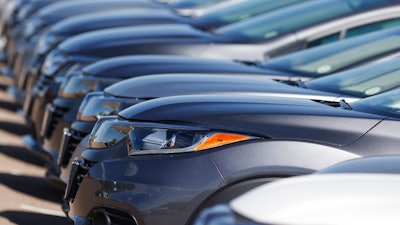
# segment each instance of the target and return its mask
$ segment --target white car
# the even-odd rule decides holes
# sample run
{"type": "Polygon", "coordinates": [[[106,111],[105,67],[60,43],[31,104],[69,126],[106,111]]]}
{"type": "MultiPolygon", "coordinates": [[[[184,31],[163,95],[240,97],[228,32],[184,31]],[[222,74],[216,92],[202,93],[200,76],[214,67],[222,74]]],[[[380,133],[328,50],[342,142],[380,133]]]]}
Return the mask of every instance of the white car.
{"type": "Polygon", "coordinates": [[[400,218],[400,175],[391,173],[360,173],[356,172],[346,173],[341,172],[333,174],[319,174],[300,176],[284,179],[260,186],[236,198],[228,204],[215,206],[207,210],[196,220],[195,225],[254,225],[258,224],[269,225],[372,225],[381,224],[390,225],[399,224],[400,218]]]}

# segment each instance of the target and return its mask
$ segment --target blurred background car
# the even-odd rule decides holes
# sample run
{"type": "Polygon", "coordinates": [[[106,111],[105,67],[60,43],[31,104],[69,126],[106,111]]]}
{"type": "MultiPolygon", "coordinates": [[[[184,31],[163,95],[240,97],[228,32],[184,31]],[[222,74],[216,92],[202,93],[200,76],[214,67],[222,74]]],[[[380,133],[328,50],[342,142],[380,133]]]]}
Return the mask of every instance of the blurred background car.
{"type": "MultiPolygon", "coordinates": [[[[180,95],[231,92],[257,92],[266,96],[277,96],[310,99],[332,105],[339,105],[339,101],[344,99],[349,102],[399,88],[400,80],[395,82],[399,74],[398,58],[389,61],[372,64],[304,82],[300,82],[298,86],[290,86],[273,81],[266,81],[260,80],[258,85],[246,86],[252,78],[246,76],[241,78],[226,75],[222,76],[217,75],[191,74],[179,74],[149,75],[126,80],[114,84],[104,89],[104,94],[92,95],[80,105],[79,114],[76,107],[66,110],[80,91],[72,92],[64,97],[62,95],[64,88],[61,88],[60,95],[55,101],[44,123],[47,128],[46,132],[50,132],[44,141],[44,148],[51,146],[58,151],[58,163],[48,174],[61,172],[60,176],[61,181],[67,183],[71,167],[71,160],[79,158],[87,145],[87,138],[84,142],[79,143],[84,137],[90,133],[97,119],[102,116],[115,114],[131,105],[150,99],[169,96],[180,95]],[[233,85],[233,80],[239,81],[237,86],[233,85]],[[61,171],[57,167],[61,166],[61,171]]],[[[103,148],[108,151],[108,159],[127,155],[124,147],[112,150],[103,148]]],[[[82,83],[91,83],[83,78],[82,83]]],[[[82,85],[75,85],[68,85],[74,88],[82,85]]]]}
{"type": "Polygon", "coordinates": [[[17,81],[17,88],[22,96],[25,89],[29,89],[34,85],[31,80],[36,78],[27,79],[32,76],[37,77],[46,55],[52,49],[64,40],[80,33],[108,28],[152,24],[188,24],[199,29],[207,30],[248,18],[286,6],[301,2],[300,0],[269,1],[263,0],[256,0],[252,1],[244,0],[237,0],[235,1],[225,1],[219,4],[212,5],[212,7],[202,8],[201,12],[197,11],[193,11],[191,15],[182,15],[178,9],[162,9],[138,10],[134,9],[92,13],[86,13],[82,15],[70,17],[59,22],[50,27],[45,33],[41,35],[35,47],[28,47],[24,53],[19,55],[14,66],[17,81]]]}
{"type": "MultiPolygon", "coordinates": [[[[38,81],[29,83],[36,83],[29,98],[24,101],[28,108],[34,98],[40,98],[45,95],[46,89],[54,83],[58,83],[70,71],[80,69],[84,66],[101,59],[120,55],[139,54],[169,54],[203,56],[216,58],[220,57],[232,59],[247,60],[264,59],[269,47],[277,49],[283,54],[293,51],[300,50],[307,47],[306,42],[315,41],[313,34],[322,35],[322,30],[327,29],[328,33],[341,36],[344,22],[348,29],[355,29],[351,34],[362,34],[365,27],[371,25],[373,30],[380,29],[396,24],[398,13],[392,14],[396,17],[391,20],[387,19],[388,13],[384,13],[386,19],[382,19],[383,24],[360,19],[361,15],[354,12],[350,13],[346,7],[340,10],[339,16],[342,20],[330,18],[324,21],[324,17],[316,17],[298,24],[287,33],[283,32],[282,36],[266,37],[262,35],[264,31],[268,33],[269,28],[274,29],[281,26],[288,28],[284,23],[289,21],[279,20],[282,24],[275,23],[268,25],[267,21],[283,17],[288,19],[288,14],[306,15],[304,11],[308,12],[316,7],[326,10],[329,1],[308,1],[301,4],[286,7],[240,22],[218,28],[213,33],[200,31],[190,27],[181,25],[148,26],[128,28],[104,29],[100,31],[87,32],[70,38],[63,42],[47,56],[38,81]],[[257,21],[262,23],[265,30],[256,35],[240,36],[240,33],[251,33],[252,29],[261,29],[257,21]],[[286,52],[276,46],[285,42],[284,46],[289,46],[287,40],[299,47],[286,52]],[[301,33],[307,34],[301,41],[289,37],[296,30],[296,36],[302,36],[301,33]],[[259,56],[254,58],[246,56],[247,54],[259,56]],[[226,35],[218,32],[227,32],[226,35]],[[295,44],[301,42],[300,46],[295,44]],[[321,22],[316,25],[317,21],[321,22]],[[272,42],[280,44],[272,44],[272,42]]],[[[378,12],[376,3],[368,1],[356,6],[360,9],[375,9],[366,13],[378,12]]],[[[397,7],[386,7],[385,9],[393,10],[397,7]]],[[[40,108],[44,108],[45,103],[40,103],[40,108]]],[[[380,2],[383,7],[387,3],[380,2]]],[[[338,1],[333,1],[336,7],[338,1]]],[[[29,117],[29,110],[25,113],[29,117]]],[[[302,20],[298,16],[296,20],[302,20]]],[[[395,5],[396,1],[390,3],[395,5]]],[[[351,33],[347,29],[347,34],[351,33]]]]}
{"type": "MultiPolygon", "coordinates": [[[[62,145],[60,141],[64,127],[69,128],[75,117],[79,105],[84,95],[90,91],[99,91],[106,87],[102,82],[90,82],[89,80],[99,80],[101,75],[110,86],[111,82],[116,82],[115,78],[119,75],[124,78],[145,75],[155,73],[182,72],[194,71],[216,73],[240,73],[245,76],[252,74],[263,74],[263,76],[302,86],[321,91],[343,94],[357,98],[364,97],[394,88],[397,84],[392,78],[396,77],[394,65],[389,63],[384,66],[371,67],[371,72],[364,70],[360,70],[358,75],[350,73],[326,80],[322,79],[305,85],[296,79],[301,80],[324,76],[339,71],[368,63],[384,61],[398,55],[397,42],[392,42],[392,46],[385,48],[381,45],[381,41],[389,39],[399,31],[393,30],[388,30],[357,38],[319,47],[277,58],[262,64],[246,66],[245,64],[217,60],[213,61],[199,58],[186,58],[175,56],[133,56],[119,57],[102,60],[89,66],[84,72],[85,76],[79,75],[71,76],[64,82],[64,86],[59,94],[63,93],[67,85],[75,89],[66,97],[56,96],[53,104],[48,105],[45,113],[42,107],[34,107],[38,110],[31,115],[45,116],[40,125],[40,134],[43,138],[42,150],[37,148],[37,152],[45,151],[53,157],[51,161],[55,163],[58,154],[62,145]],[[357,52],[361,49],[370,48],[369,54],[352,54],[357,52]],[[358,79],[363,79],[365,87],[354,85],[358,79]],[[384,79],[392,84],[385,87],[379,87],[384,79]],[[375,77],[382,76],[381,80],[375,77]],[[274,70],[268,70],[269,66],[274,70]],[[112,73],[116,76],[108,76],[112,73]],[[151,65],[158,65],[157,68],[151,65]],[[196,63],[200,65],[194,67],[196,63]],[[350,78],[353,76],[358,78],[350,78]]],[[[135,95],[129,95],[130,88],[123,95],[138,99],[144,98],[148,99],[155,96],[150,93],[135,95]]],[[[177,87],[175,92],[167,95],[175,95],[181,91],[177,87]]],[[[281,95],[289,90],[283,89],[278,93],[281,95]]],[[[209,91],[206,87],[195,91],[209,91]]],[[[212,82],[212,78],[208,81],[202,80],[202,83],[212,82]]],[[[29,143],[29,135],[24,138],[29,143]]],[[[180,82],[176,79],[174,86],[180,82]]],[[[304,94],[304,90],[299,92],[304,94]]],[[[386,41],[387,45],[391,43],[386,41]]]]}

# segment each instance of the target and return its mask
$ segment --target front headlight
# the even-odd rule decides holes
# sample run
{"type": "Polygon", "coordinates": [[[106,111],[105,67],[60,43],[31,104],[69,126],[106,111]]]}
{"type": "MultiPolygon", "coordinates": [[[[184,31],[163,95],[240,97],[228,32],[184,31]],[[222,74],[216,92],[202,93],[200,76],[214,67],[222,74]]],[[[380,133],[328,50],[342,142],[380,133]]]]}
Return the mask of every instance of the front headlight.
{"type": "Polygon", "coordinates": [[[110,96],[108,97],[104,96],[102,92],[91,92],[86,95],[81,104],[78,111],[77,116],[77,120],[82,121],[92,122],[97,121],[100,117],[110,115],[115,115],[120,111],[130,106],[138,103],[144,100],[131,99],[127,98],[119,98],[110,96]]]}
{"type": "Polygon", "coordinates": [[[24,33],[23,35],[25,39],[29,39],[33,36],[39,34],[40,29],[44,27],[46,23],[45,22],[42,18],[37,17],[32,19],[27,20],[26,24],[24,24],[24,33]]]}
{"type": "Polygon", "coordinates": [[[153,124],[143,125],[145,126],[141,127],[142,124],[136,124],[131,126],[132,129],[129,131],[127,140],[128,146],[128,152],[131,154],[143,154],[154,153],[154,154],[187,152],[196,151],[200,151],[209,149],[246,140],[254,139],[257,137],[221,131],[214,131],[207,129],[188,126],[153,124]]]}
{"type": "Polygon", "coordinates": [[[16,19],[17,23],[18,23],[25,20],[26,19],[33,13],[35,9],[32,4],[28,3],[25,3],[20,9],[17,14],[16,19]]]}
{"type": "Polygon", "coordinates": [[[41,35],[35,48],[35,53],[38,54],[43,55],[49,52],[52,48],[56,47],[56,45],[62,41],[62,38],[58,36],[51,32],[47,32],[41,35]]]}
{"type": "Polygon", "coordinates": [[[106,87],[120,80],[119,79],[105,78],[100,78],[89,76],[82,75],[81,71],[70,74],[63,80],[58,94],[60,97],[72,99],[73,98],[80,98],[90,92],[103,90],[106,87]]]}
{"type": "Polygon", "coordinates": [[[59,97],[66,98],[70,99],[83,97],[86,94],[91,91],[95,91],[98,84],[98,80],[90,79],[84,76],[83,76],[78,72],[74,73],[72,73],[68,75],[67,76],[62,82],[58,95],[59,97]]]}
{"type": "Polygon", "coordinates": [[[124,120],[120,120],[115,116],[109,116],[99,119],[91,133],[88,146],[92,148],[102,149],[114,146],[126,138],[127,148],[128,154],[157,154],[174,153],[198,151],[214,148],[229,144],[247,140],[256,139],[257,137],[221,131],[215,131],[205,128],[181,125],[162,124],[156,123],[132,122],[124,120]]]}
{"type": "Polygon", "coordinates": [[[131,128],[129,123],[125,121],[118,121],[118,118],[115,114],[114,116],[105,116],[99,119],[93,129],[89,137],[88,147],[94,149],[103,149],[114,146],[126,137],[128,133],[131,128]]]}
{"type": "Polygon", "coordinates": [[[44,63],[41,70],[45,75],[50,75],[50,76],[54,74],[64,65],[69,61],[68,57],[57,50],[52,50],[46,57],[44,63]]]}

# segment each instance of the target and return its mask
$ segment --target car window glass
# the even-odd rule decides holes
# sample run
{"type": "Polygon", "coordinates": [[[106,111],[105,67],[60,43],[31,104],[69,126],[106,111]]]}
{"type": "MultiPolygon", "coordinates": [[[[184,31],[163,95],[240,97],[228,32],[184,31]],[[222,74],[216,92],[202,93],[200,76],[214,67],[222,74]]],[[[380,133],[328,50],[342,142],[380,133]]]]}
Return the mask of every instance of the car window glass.
{"type": "Polygon", "coordinates": [[[391,36],[383,39],[372,42],[366,45],[361,45],[344,50],[320,59],[300,66],[296,69],[303,71],[321,74],[327,73],[333,70],[337,70],[337,68],[341,68],[351,64],[360,60],[361,59],[380,54],[394,48],[400,48],[400,37],[395,36],[391,36]]]}
{"type": "Polygon", "coordinates": [[[272,0],[252,0],[250,1],[245,1],[239,4],[232,5],[219,9],[208,12],[194,19],[198,22],[215,21],[212,23],[221,23],[225,24],[249,18],[259,14],[274,10],[285,6],[304,1],[305,0],[278,0],[280,1],[272,0]]]}
{"type": "Polygon", "coordinates": [[[173,8],[179,9],[180,8],[188,8],[203,7],[217,3],[224,1],[226,0],[189,0],[175,0],[177,1],[172,1],[169,5],[173,8]]]}
{"type": "Polygon", "coordinates": [[[97,122],[90,135],[89,140],[88,146],[91,148],[103,148],[112,147],[125,138],[128,133],[131,129],[129,122],[120,122],[112,117],[104,118],[104,120],[101,119],[97,122]]]}
{"type": "Polygon", "coordinates": [[[400,85],[400,59],[395,59],[384,62],[373,64],[350,70],[348,70],[328,76],[312,80],[305,83],[308,88],[333,92],[336,93],[346,94],[358,97],[366,97],[378,94],[392,89],[400,85]]]}
{"type": "Polygon", "coordinates": [[[297,74],[307,75],[313,77],[319,77],[337,72],[349,67],[375,58],[379,56],[383,56],[396,51],[400,50],[400,42],[399,29],[395,28],[352,38],[347,40],[312,48],[299,52],[294,53],[267,61],[260,65],[265,68],[274,69],[297,74]]]}
{"type": "Polygon", "coordinates": [[[312,41],[307,44],[307,48],[309,48],[325,44],[337,41],[340,39],[340,33],[334,33],[336,34],[329,35],[322,38],[317,39],[312,41]]]}
{"type": "Polygon", "coordinates": [[[352,102],[352,107],[361,108],[365,106],[387,112],[392,114],[399,115],[400,115],[400,90],[394,90],[396,91],[392,91],[377,95],[357,101],[353,103],[352,102]]]}
{"type": "Polygon", "coordinates": [[[382,21],[377,22],[365,25],[360,26],[347,30],[345,34],[344,38],[348,38],[353,37],[359,35],[365,34],[373,31],[385,29],[394,27],[400,25],[400,19],[396,18],[397,19],[393,19],[382,21]]]}
{"type": "Polygon", "coordinates": [[[61,85],[58,96],[63,97],[78,97],[89,92],[90,91],[94,91],[97,84],[98,83],[94,80],[89,80],[81,81],[83,80],[82,76],[76,75],[72,76],[69,76],[65,79],[61,85]]]}
{"type": "Polygon", "coordinates": [[[259,41],[273,38],[282,34],[325,21],[327,21],[347,15],[377,7],[378,6],[387,4],[387,1],[379,1],[339,0],[324,0],[320,1],[308,1],[299,5],[291,6],[252,18],[253,19],[246,20],[222,27],[216,30],[215,33],[231,37],[235,37],[238,40],[250,40],[259,41]]]}

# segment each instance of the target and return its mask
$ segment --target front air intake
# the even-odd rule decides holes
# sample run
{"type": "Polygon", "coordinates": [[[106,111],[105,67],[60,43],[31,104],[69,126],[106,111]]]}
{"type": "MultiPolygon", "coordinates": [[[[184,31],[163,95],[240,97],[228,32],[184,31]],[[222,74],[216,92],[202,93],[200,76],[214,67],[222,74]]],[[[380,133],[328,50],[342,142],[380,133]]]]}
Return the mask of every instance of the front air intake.
{"type": "Polygon", "coordinates": [[[93,210],[89,219],[91,225],[136,225],[138,224],[136,220],[133,216],[128,213],[121,211],[117,209],[109,208],[100,208],[93,210]]]}

